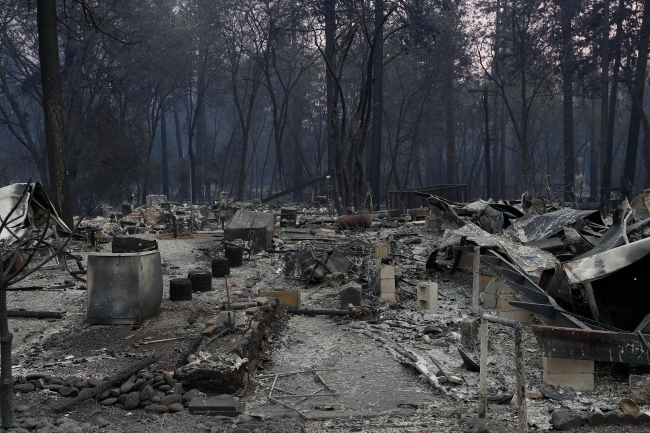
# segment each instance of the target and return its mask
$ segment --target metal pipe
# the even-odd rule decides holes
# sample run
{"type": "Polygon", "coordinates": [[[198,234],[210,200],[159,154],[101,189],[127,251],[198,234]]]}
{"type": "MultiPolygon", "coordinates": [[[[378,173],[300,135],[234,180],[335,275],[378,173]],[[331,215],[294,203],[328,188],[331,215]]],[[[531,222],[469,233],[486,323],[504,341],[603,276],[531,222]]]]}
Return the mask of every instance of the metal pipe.
{"type": "Polygon", "coordinates": [[[520,322],[502,318],[488,314],[483,314],[481,319],[480,360],[479,397],[479,403],[478,418],[485,418],[487,410],[487,363],[488,341],[488,322],[492,322],[511,327],[515,329],[515,350],[517,382],[517,400],[519,412],[519,426],[518,431],[524,433],[528,431],[526,401],[526,386],[524,350],[522,334],[522,327],[520,322]]]}

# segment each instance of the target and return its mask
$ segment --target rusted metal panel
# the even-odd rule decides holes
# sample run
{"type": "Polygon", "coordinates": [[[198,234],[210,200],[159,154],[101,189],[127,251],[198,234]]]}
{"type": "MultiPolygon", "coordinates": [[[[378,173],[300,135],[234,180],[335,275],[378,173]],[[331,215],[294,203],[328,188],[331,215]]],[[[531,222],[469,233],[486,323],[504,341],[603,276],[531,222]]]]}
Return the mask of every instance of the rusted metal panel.
{"type": "MultiPolygon", "coordinates": [[[[543,356],[572,359],[580,359],[611,362],[635,364],[650,365],[650,354],[638,334],[631,333],[565,328],[561,327],[533,325],[532,329],[538,343],[543,356]]],[[[645,339],[650,341],[650,335],[644,335],[645,339]]]]}
{"type": "Polygon", "coordinates": [[[232,242],[238,239],[246,241],[253,240],[251,248],[256,251],[260,249],[266,250],[270,247],[273,237],[275,225],[275,219],[274,215],[266,213],[243,210],[239,209],[225,227],[224,232],[225,239],[232,242]]]}

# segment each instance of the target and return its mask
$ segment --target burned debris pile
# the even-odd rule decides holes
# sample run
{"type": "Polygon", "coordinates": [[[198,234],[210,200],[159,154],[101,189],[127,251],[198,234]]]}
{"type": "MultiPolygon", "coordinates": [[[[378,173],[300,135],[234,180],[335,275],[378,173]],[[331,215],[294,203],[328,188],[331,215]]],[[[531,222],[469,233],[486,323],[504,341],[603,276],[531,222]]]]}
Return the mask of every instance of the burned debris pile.
{"type": "Polygon", "coordinates": [[[459,203],[418,191],[410,192],[429,206],[406,210],[400,218],[381,212],[336,216],[327,200],[284,207],[224,200],[212,206],[189,206],[170,202],[163,196],[151,196],[142,208],[100,206],[101,215],[78,220],[73,230],[54,219],[46,225],[39,223],[42,212],[54,214],[35,186],[23,209],[26,216],[4,233],[3,259],[8,267],[15,258],[10,241],[28,233],[52,253],[51,266],[40,269],[23,284],[9,286],[11,316],[30,332],[18,333],[12,384],[22,419],[68,410],[85,411],[91,403],[108,411],[118,408],[143,416],[161,414],[233,417],[243,423],[287,415],[309,422],[379,426],[382,411],[397,407],[401,422],[436,426],[442,431],[460,423],[468,429],[476,426],[476,412],[498,431],[647,422],[642,406],[648,403],[646,366],[650,365],[650,295],[647,288],[650,253],[650,191],[622,204],[606,219],[595,210],[577,210],[556,200],[526,196],[517,201],[459,203]],[[633,366],[628,382],[607,377],[607,390],[599,388],[600,365],[633,366]],[[37,320],[23,317],[50,317],[48,337],[38,338],[37,320]],[[24,308],[38,303],[42,296],[52,311],[24,308]]]}

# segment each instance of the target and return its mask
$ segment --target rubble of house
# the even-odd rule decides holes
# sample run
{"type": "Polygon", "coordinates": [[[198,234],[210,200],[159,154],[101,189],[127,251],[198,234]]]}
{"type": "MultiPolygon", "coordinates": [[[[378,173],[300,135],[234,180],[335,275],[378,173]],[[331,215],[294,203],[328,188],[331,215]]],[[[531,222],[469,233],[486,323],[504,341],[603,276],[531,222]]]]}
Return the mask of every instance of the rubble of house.
{"type": "MultiPolygon", "coordinates": [[[[518,201],[460,203],[434,193],[459,186],[400,191],[418,208],[337,216],[329,200],[316,197],[311,203],[285,205],[223,199],[210,207],[175,203],[162,196],[149,196],[144,207],[101,205],[98,215],[76,219],[75,228],[54,230],[38,224],[27,210],[19,228],[56,253],[56,265],[42,267],[7,289],[10,327],[14,333],[13,372],[18,425],[29,430],[39,417],[54,431],[64,431],[62,416],[122,432],[137,420],[146,432],[160,424],[189,431],[381,431],[476,431],[563,430],[618,425],[647,427],[650,423],[650,296],[646,261],[650,259],[650,191],[622,204],[606,219],[596,210],[576,210],[556,200],[525,195],[518,201]],[[71,238],[64,246],[58,236],[71,238]]],[[[11,261],[10,249],[3,246],[3,262],[11,261]]]]}

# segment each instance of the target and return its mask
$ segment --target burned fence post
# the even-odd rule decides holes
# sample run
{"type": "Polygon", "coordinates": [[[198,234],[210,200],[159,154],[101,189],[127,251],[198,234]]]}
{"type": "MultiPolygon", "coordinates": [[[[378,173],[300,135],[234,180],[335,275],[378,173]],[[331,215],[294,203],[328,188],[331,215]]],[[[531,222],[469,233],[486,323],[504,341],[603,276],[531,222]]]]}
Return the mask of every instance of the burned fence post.
{"type": "Polygon", "coordinates": [[[527,432],[528,428],[527,420],[526,401],[526,387],[525,366],[524,351],[522,333],[522,327],[519,322],[502,318],[485,313],[481,318],[480,362],[479,397],[479,405],[478,418],[485,418],[487,410],[487,363],[488,341],[488,322],[492,322],[511,327],[515,329],[515,349],[517,381],[517,400],[519,412],[519,432],[527,432]]]}
{"type": "Polygon", "coordinates": [[[472,305],[472,313],[477,315],[479,311],[480,273],[480,246],[475,246],[473,254],[473,282],[472,305]]]}

